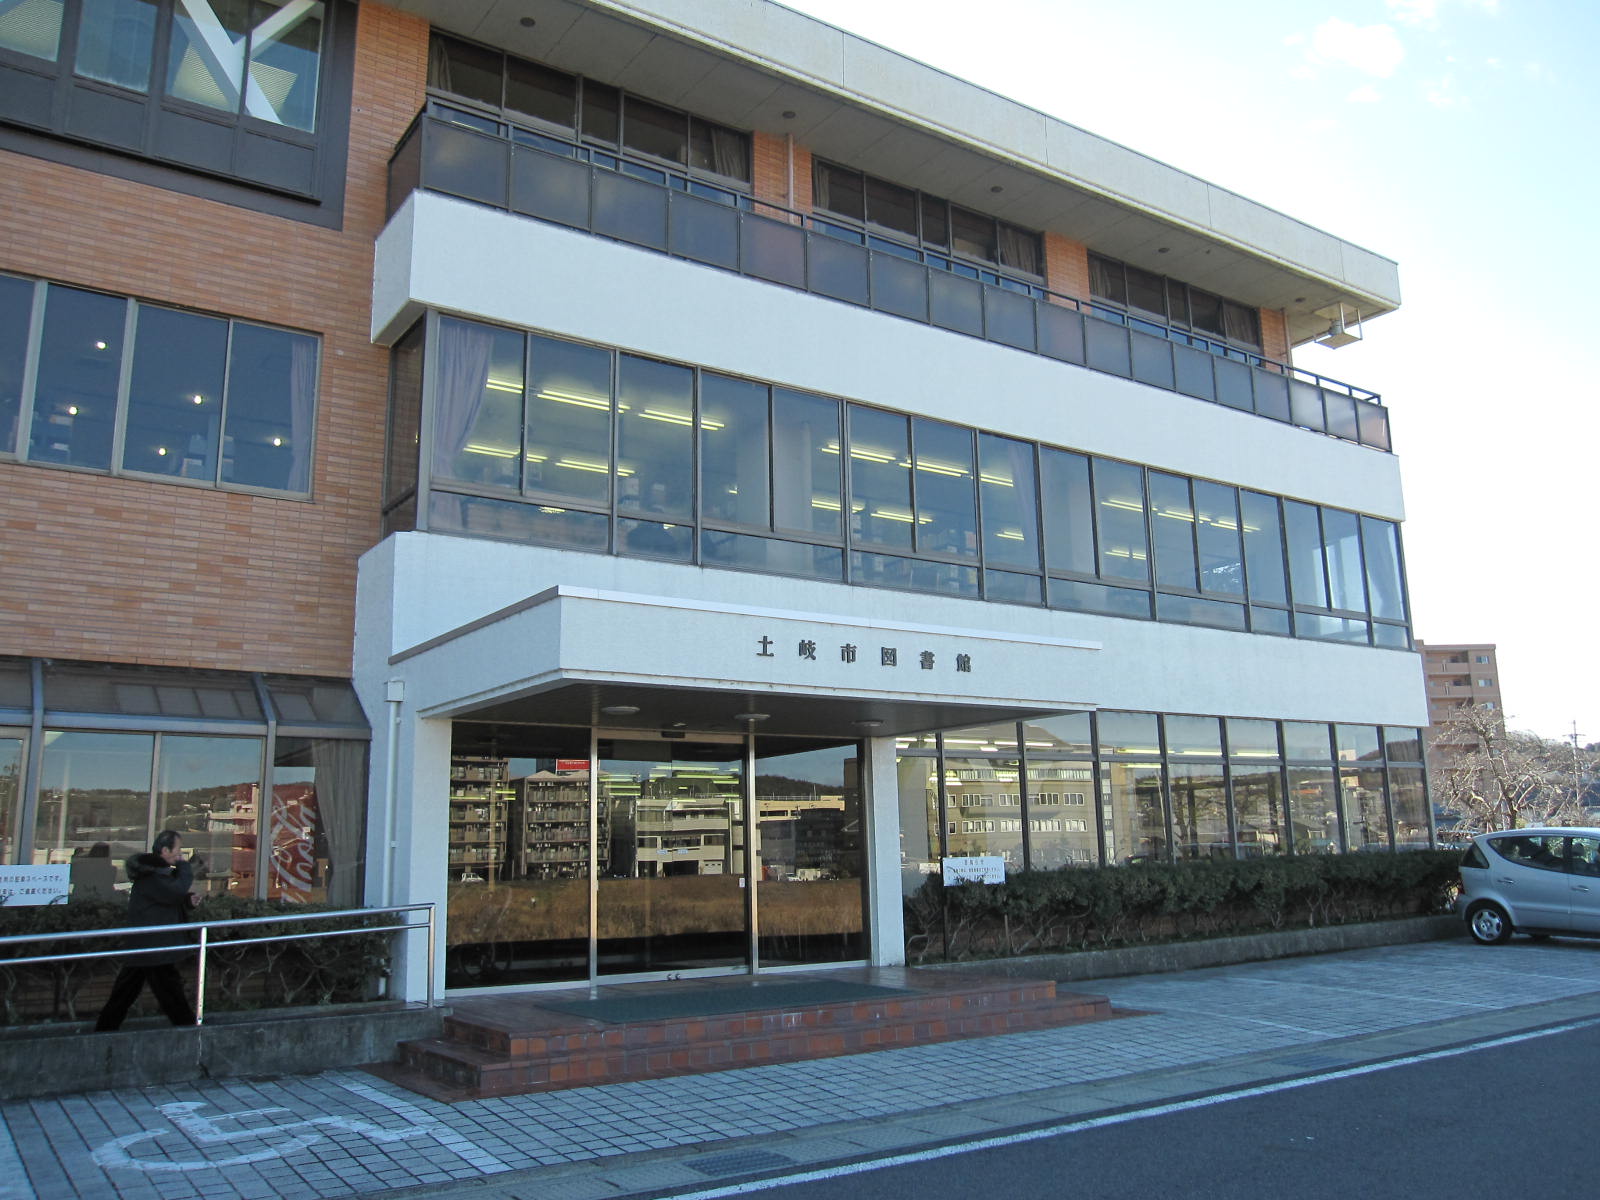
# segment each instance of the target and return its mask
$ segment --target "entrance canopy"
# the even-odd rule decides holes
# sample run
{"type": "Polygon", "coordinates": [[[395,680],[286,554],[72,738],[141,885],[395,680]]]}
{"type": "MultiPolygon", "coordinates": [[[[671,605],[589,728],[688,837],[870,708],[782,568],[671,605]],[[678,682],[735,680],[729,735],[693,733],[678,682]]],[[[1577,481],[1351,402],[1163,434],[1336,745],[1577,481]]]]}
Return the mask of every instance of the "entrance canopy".
{"type": "Polygon", "coordinates": [[[1097,643],[675,599],[561,585],[392,655],[389,666],[407,680],[407,699],[419,716],[503,723],[587,725],[646,730],[746,731],[843,739],[901,734],[1036,717],[1093,706],[1090,669],[1097,643]]]}

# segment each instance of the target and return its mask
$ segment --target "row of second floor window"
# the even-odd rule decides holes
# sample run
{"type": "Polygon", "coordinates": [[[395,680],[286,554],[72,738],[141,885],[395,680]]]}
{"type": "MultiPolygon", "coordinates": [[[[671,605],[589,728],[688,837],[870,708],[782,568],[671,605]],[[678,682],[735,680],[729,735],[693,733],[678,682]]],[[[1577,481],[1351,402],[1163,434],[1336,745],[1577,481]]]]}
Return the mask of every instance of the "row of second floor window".
{"type": "MultiPolygon", "coordinates": [[[[430,39],[428,82],[430,89],[481,105],[490,112],[551,129],[589,145],[619,149],[722,182],[750,186],[752,176],[751,135],[577,75],[435,32],[430,39]]],[[[469,120],[471,115],[456,109],[457,121],[469,120]]]]}
{"type": "MultiPolygon", "coordinates": [[[[1259,311],[1179,281],[1091,252],[1089,259],[1090,296],[1129,310],[1138,327],[1152,333],[1162,330],[1190,331],[1260,350],[1262,346],[1259,311]],[[1149,314],[1155,321],[1139,321],[1137,314],[1149,314]]],[[[1098,310],[1102,316],[1119,315],[1098,310]]]]}
{"type": "Polygon", "coordinates": [[[1002,856],[1013,869],[1353,851],[1428,848],[1430,835],[1419,731],[1412,728],[1106,710],[903,738],[897,742],[904,873],[910,878],[936,871],[945,856],[1002,856]]]}
{"type": "Polygon", "coordinates": [[[1391,521],[612,349],[437,315],[397,346],[386,502],[390,530],[415,527],[779,574],[1395,648],[1410,647],[1398,527],[1391,521]],[[430,327],[428,409],[423,411],[423,351],[430,327]]]}
{"type": "MultiPolygon", "coordinates": [[[[952,254],[1037,278],[1045,276],[1042,240],[1040,234],[925,193],[819,159],[813,167],[813,202],[818,213],[841,217],[866,228],[868,237],[880,229],[923,249],[919,259],[953,270],[957,265],[942,258],[952,254]]],[[[871,240],[874,249],[904,252],[903,241],[871,240]]],[[[837,235],[850,232],[819,222],[824,229],[837,235]]]]}
{"type": "Polygon", "coordinates": [[[0,455],[38,464],[157,478],[196,485],[304,496],[310,489],[319,356],[319,341],[312,335],[45,282],[0,275],[0,455]]]}

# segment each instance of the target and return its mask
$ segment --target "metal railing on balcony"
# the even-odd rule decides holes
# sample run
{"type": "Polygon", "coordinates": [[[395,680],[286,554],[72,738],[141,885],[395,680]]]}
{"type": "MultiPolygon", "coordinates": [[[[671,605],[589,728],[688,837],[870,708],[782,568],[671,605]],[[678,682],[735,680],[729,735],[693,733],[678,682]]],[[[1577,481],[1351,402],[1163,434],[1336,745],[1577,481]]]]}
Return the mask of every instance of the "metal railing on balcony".
{"type": "Polygon", "coordinates": [[[434,904],[426,903],[401,906],[283,914],[263,917],[167,925],[39,933],[0,937],[0,969],[33,965],[55,965],[109,959],[125,961],[152,954],[191,953],[197,957],[194,1010],[197,1025],[204,1024],[209,954],[213,950],[391,932],[402,936],[413,933],[426,934],[427,1005],[436,1006],[435,981],[436,933],[434,904]],[[33,943],[53,943],[150,935],[153,931],[163,934],[196,933],[194,945],[84,951],[10,957],[3,956],[7,949],[33,943]],[[250,935],[249,929],[271,925],[304,924],[362,917],[362,923],[350,927],[283,934],[250,935]],[[240,936],[213,941],[214,932],[222,930],[241,930],[240,936]],[[369,919],[397,917],[391,924],[368,924],[369,919]],[[403,915],[420,912],[425,914],[423,921],[414,921],[403,915]]]}
{"type": "Polygon", "coordinates": [[[612,151],[603,153],[503,122],[457,123],[448,108],[431,101],[400,140],[388,164],[388,211],[391,216],[415,189],[437,192],[1146,384],[1380,450],[1392,450],[1387,412],[1376,394],[1098,301],[1087,302],[1022,281],[968,268],[909,246],[890,247],[878,233],[857,232],[832,215],[824,219],[703,183],[612,151]]]}

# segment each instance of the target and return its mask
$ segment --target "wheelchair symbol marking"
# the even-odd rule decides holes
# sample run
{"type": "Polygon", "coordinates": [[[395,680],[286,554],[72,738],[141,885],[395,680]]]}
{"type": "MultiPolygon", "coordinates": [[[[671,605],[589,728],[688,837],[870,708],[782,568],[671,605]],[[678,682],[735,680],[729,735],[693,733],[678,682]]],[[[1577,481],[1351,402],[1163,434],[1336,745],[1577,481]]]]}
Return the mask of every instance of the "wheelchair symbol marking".
{"type": "Polygon", "coordinates": [[[125,1168],[149,1172],[187,1172],[244,1165],[296,1154],[336,1131],[354,1134],[380,1144],[430,1137],[479,1170],[490,1173],[509,1170],[503,1162],[413,1106],[360,1083],[341,1083],[345,1089],[383,1106],[409,1123],[390,1129],[358,1118],[335,1115],[323,1115],[290,1122],[240,1127],[241,1122],[293,1112],[281,1105],[205,1115],[200,1111],[211,1106],[201,1102],[174,1102],[157,1106],[157,1111],[171,1123],[172,1129],[146,1129],[114,1138],[96,1147],[92,1158],[102,1169],[125,1168]],[[261,1143],[257,1148],[238,1147],[241,1152],[228,1157],[188,1159],[135,1157],[134,1150],[177,1134],[199,1150],[214,1146],[230,1147],[250,1141],[261,1143]]]}

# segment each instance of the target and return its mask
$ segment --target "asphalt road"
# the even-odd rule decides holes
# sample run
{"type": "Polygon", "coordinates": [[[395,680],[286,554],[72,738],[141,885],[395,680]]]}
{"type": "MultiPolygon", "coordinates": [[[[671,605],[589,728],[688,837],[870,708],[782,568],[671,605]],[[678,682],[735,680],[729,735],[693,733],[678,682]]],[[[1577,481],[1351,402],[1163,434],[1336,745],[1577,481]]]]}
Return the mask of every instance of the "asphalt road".
{"type": "Polygon", "coordinates": [[[1194,1107],[1165,1105],[1150,1113],[993,1148],[955,1153],[933,1151],[939,1157],[812,1182],[759,1186],[776,1200],[904,1200],[908,1197],[986,1200],[1108,1200],[1189,1197],[1360,1200],[1402,1196],[1409,1200],[1585,1199],[1600,1194],[1600,1165],[1595,1146],[1595,1088],[1600,1076],[1600,1019],[1573,1028],[1356,1074],[1321,1078],[1234,1099],[1214,1097],[1194,1107]]]}

